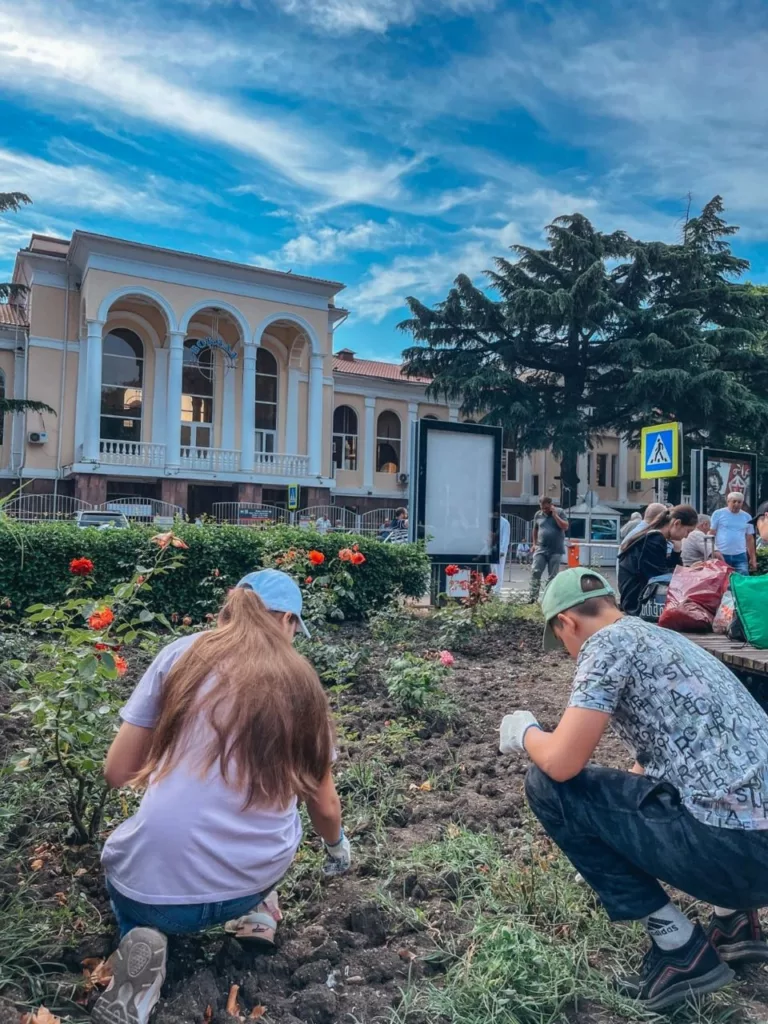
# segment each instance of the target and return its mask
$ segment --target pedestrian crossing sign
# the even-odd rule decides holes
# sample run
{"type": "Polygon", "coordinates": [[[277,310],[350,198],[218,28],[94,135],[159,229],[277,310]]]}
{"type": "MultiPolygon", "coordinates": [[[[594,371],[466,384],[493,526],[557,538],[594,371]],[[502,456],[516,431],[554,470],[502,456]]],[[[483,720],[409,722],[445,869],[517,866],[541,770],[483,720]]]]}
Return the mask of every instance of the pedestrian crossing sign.
{"type": "Polygon", "coordinates": [[[678,421],[647,427],[641,429],[641,478],[646,479],[666,478],[679,476],[681,471],[681,445],[682,426],[678,421]]]}

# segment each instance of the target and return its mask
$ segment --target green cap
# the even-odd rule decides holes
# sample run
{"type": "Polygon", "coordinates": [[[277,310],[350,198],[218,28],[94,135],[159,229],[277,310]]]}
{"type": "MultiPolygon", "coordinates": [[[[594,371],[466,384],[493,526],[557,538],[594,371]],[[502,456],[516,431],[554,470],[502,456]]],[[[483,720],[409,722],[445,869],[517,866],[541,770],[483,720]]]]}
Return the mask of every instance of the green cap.
{"type": "Polygon", "coordinates": [[[558,574],[548,583],[541,602],[542,611],[545,619],[545,625],[543,641],[544,651],[561,650],[561,644],[551,628],[551,624],[558,614],[584,603],[591,598],[615,596],[615,591],[607,580],[593,569],[583,567],[568,569],[558,574]],[[603,584],[600,588],[584,591],[581,584],[584,577],[596,578],[603,584]]]}

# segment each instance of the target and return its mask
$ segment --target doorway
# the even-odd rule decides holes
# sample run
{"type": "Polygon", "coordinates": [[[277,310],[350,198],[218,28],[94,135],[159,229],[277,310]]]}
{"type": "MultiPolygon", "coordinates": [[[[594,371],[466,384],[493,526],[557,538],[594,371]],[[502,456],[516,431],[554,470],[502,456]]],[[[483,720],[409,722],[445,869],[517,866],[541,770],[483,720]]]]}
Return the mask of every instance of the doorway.
{"type": "Polygon", "coordinates": [[[224,486],[190,484],[188,489],[187,512],[190,520],[194,521],[198,517],[204,515],[212,516],[212,508],[215,503],[238,502],[238,489],[236,485],[224,486]]]}

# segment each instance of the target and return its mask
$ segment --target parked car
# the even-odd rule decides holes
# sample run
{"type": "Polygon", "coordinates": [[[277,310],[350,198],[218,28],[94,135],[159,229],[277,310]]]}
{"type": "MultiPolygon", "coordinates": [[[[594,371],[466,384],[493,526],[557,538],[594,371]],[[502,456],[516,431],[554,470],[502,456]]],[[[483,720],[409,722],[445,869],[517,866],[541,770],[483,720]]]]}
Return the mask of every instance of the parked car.
{"type": "Polygon", "coordinates": [[[79,528],[94,528],[98,529],[119,528],[128,528],[130,524],[124,513],[118,511],[98,510],[85,510],[77,512],[75,520],[76,524],[79,528]]]}

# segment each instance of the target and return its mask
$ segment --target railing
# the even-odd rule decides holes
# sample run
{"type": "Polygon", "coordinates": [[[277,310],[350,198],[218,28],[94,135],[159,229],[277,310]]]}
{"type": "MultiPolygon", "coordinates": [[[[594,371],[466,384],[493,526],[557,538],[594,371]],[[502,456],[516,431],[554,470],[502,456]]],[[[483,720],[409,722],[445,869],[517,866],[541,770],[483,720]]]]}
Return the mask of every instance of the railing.
{"type": "Polygon", "coordinates": [[[7,502],[3,508],[3,512],[10,517],[21,521],[30,522],[50,520],[65,520],[74,518],[77,512],[90,510],[94,507],[88,502],[70,496],[49,494],[30,494],[22,495],[7,502]]]}
{"type": "Polygon", "coordinates": [[[316,521],[321,518],[330,522],[330,527],[325,527],[325,532],[354,532],[358,526],[358,518],[356,514],[341,506],[322,505],[309,507],[300,510],[294,514],[296,523],[302,525],[308,521],[316,521]]]}
{"type": "Polygon", "coordinates": [[[382,531],[385,524],[391,524],[395,516],[396,508],[383,508],[370,511],[360,516],[359,533],[376,537],[382,531]]]}
{"type": "Polygon", "coordinates": [[[100,439],[100,463],[107,465],[113,465],[139,467],[162,468],[165,463],[165,445],[148,442],[141,442],[100,439]]]}
{"type": "Polygon", "coordinates": [[[515,544],[524,541],[530,542],[532,533],[532,522],[513,514],[503,516],[508,520],[510,527],[510,543],[515,544]]]}
{"type": "Polygon", "coordinates": [[[121,511],[129,520],[152,524],[158,516],[163,519],[173,519],[184,516],[184,509],[180,506],[156,499],[137,496],[130,496],[113,499],[97,507],[109,511],[121,511]]]}
{"type": "Polygon", "coordinates": [[[240,452],[236,450],[220,449],[195,446],[182,446],[180,450],[180,465],[182,469],[193,471],[240,472],[240,452]]]}
{"type": "Polygon", "coordinates": [[[254,458],[254,472],[264,474],[301,478],[307,476],[309,472],[309,457],[304,455],[295,455],[261,452],[256,452],[254,458]]]}
{"type": "Polygon", "coordinates": [[[221,522],[237,525],[250,526],[264,525],[287,522],[290,514],[284,509],[272,505],[244,502],[225,502],[212,504],[212,513],[215,519],[221,522]]]}

